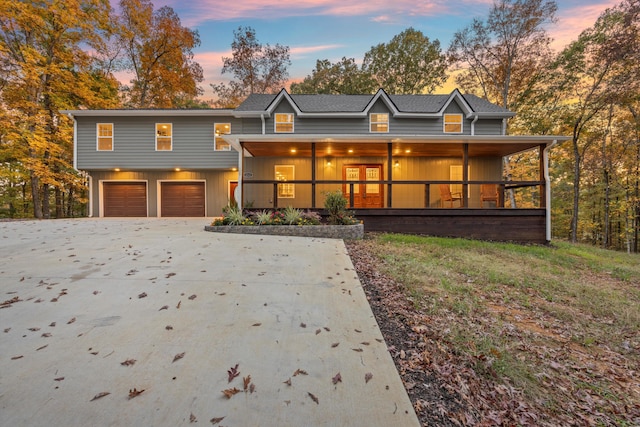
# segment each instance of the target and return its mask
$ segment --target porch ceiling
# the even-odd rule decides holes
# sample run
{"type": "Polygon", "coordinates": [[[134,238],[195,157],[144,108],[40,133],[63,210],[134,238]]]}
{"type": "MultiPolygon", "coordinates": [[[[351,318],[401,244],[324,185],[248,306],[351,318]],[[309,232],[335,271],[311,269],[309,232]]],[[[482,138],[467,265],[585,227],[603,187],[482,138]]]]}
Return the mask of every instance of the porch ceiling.
{"type": "MultiPolygon", "coordinates": [[[[316,142],[316,157],[346,157],[350,156],[365,157],[387,157],[387,141],[379,142],[352,140],[343,140],[327,142],[316,142]]],[[[420,142],[400,141],[402,142],[392,142],[392,156],[397,157],[463,157],[463,142],[434,142],[430,141],[420,142]]],[[[311,142],[292,140],[282,140],[275,142],[256,141],[248,140],[243,143],[246,150],[254,157],[311,157],[312,147],[311,142]]],[[[496,156],[501,157],[536,148],[548,141],[538,141],[516,142],[492,142],[469,143],[469,155],[473,157],[496,156]]]]}

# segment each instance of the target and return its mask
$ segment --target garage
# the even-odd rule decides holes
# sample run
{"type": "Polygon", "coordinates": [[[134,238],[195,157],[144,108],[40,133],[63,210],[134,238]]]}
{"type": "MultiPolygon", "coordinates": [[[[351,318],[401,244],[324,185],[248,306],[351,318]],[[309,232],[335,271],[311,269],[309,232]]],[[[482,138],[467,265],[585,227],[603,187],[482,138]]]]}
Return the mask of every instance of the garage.
{"type": "Polygon", "coordinates": [[[161,190],[161,201],[160,216],[165,217],[205,217],[205,182],[187,182],[181,181],[179,182],[163,182],[160,184],[161,190]]]}
{"type": "Polygon", "coordinates": [[[106,217],[147,217],[147,187],[146,182],[120,182],[104,182],[102,187],[103,189],[103,215],[106,217]]]}

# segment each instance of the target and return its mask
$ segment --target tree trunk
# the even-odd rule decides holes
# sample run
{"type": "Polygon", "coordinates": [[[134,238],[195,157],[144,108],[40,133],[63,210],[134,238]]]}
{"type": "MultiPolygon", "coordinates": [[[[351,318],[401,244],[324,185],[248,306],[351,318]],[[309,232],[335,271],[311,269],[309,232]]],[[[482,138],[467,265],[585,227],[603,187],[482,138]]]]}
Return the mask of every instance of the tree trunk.
{"type": "Polygon", "coordinates": [[[64,199],[64,195],[60,188],[56,186],[55,191],[56,215],[56,218],[63,218],[64,216],[64,208],[63,203],[64,199]]]}
{"type": "Polygon", "coordinates": [[[50,214],[50,188],[49,184],[43,184],[42,187],[42,217],[45,219],[50,219],[51,215],[50,214]]]}
{"type": "Polygon", "coordinates": [[[580,185],[581,170],[580,169],[580,154],[578,144],[577,136],[574,134],[572,141],[574,157],[574,174],[573,185],[574,189],[573,194],[573,211],[570,228],[570,240],[573,244],[577,242],[578,221],[579,209],[580,185]]]}
{"type": "Polygon", "coordinates": [[[40,195],[40,185],[39,176],[38,178],[32,170],[30,173],[31,186],[31,190],[33,203],[33,209],[34,217],[38,219],[43,219],[43,213],[40,195]]]}

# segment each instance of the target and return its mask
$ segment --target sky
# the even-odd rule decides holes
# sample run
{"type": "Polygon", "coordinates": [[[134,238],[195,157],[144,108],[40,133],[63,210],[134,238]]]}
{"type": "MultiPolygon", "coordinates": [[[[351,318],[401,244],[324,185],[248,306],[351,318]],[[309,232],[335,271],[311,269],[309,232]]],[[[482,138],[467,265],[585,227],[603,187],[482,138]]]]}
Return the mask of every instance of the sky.
{"type": "MultiPolygon", "coordinates": [[[[194,50],[196,61],[203,67],[205,93],[201,98],[205,100],[213,98],[210,83],[228,82],[231,77],[228,73],[222,76],[222,57],[230,57],[234,30],[241,26],[248,26],[255,29],[258,41],[263,44],[289,46],[291,62],[289,69],[290,81],[299,81],[312,72],[318,59],[328,59],[335,63],[343,57],[354,58],[360,64],[364,55],[372,46],[390,41],[393,37],[409,27],[419,30],[431,40],[439,40],[443,52],[447,50],[454,34],[469,25],[475,17],[485,21],[494,0],[370,0],[364,1],[338,0],[153,0],[155,10],[166,5],[172,7],[180,17],[182,25],[198,31],[202,44],[194,50]]],[[[604,10],[617,4],[621,0],[558,0],[557,22],[546,29],[554,40],[552,47],[558,51],[577,38],[581,31],[591,26],[604,10]]]]}

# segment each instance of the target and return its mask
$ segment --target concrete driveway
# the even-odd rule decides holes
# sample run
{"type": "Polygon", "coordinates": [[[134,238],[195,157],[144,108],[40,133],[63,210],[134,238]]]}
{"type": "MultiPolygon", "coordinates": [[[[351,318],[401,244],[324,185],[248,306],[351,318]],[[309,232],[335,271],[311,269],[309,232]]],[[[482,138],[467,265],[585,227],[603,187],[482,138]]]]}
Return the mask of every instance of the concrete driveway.
{"type": "Polygon", "coordinates": [[[81,219],[77,220],[0,222],[0,426],[173,426],[189,424],[232,426],[419,426],[417,419],[341,240],[205,233],[205,219],[81,219]]]}

